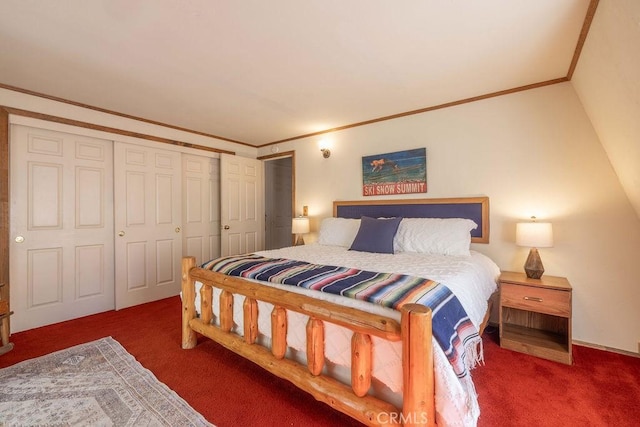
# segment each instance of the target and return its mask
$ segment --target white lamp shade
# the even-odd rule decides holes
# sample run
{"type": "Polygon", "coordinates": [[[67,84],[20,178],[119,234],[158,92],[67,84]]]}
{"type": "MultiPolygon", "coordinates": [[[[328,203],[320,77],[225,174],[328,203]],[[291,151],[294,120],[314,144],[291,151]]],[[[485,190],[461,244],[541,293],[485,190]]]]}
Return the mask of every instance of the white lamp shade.
{"type": "Polygon", "coordinates": [[[518,246],[522,246],[534,248],[538,248],[553,247],[553,237],[552,224],[543,222],[529,222],[525,223],[517,223],[516,230],[516,243],[518,246]]]}
{"type": "Polygon", "coordinates": [[[309,225],[309,219],[306,217],[297,217],[292,219],[292,234],[304,234],[309,233],[310,230],[309,225]]]}

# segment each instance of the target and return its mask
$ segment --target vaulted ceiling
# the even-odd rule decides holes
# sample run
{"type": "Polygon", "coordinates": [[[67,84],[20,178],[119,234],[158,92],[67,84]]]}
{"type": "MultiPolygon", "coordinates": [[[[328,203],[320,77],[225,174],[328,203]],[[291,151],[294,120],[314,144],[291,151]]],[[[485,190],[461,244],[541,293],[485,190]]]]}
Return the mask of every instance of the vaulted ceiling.
{"type": "Polygon", "coordinates": [[[258,146],[303,135],[409,112],[529,85],[567,78],[591,0],[405,0],[398,2],[379,0],[276,0],[272,1],[154,0],[72,0],[58,1],[3,0],[0,4],[0,85],[56,98],[258,146]]]}

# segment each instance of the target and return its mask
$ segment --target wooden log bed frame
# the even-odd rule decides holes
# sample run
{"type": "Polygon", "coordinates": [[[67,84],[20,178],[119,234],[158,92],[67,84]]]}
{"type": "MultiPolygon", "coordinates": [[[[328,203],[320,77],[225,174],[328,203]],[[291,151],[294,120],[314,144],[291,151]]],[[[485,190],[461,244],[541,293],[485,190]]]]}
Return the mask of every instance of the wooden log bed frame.
{"type": "MultiPolygon", "coordinates": [[[[291,292],[196,267],[194,257],[184,257],[182,263],[182,349],[191,349],[197,345],[197,332],[210,338],[275,375],[288,380],[317,399],[367,425],[426,425],[435,425],[434,373],[432,343],[431,310],[423,305],[409,304],[402,307],[400,321],[291,292]],[[372,378],[372,336],[402,342],[403,403],[401,409],[368,394],[372,378]],[[353,332],[351,344],[351,387],[322,373],[325,362],[324,343],[324,321],[347,328],[353,332]],[[309,318],[306,328],[307,365],[285,358],[287,347],[287,314],[288,310],[304,314],[309,318]],[[271,349],[256,343],[258,335],[258,300],[274,305],[271,315],[271,349]],[[233,332],[233,298],[243,298],[244,337],[233,332]],[[213,324],[213,287],[220,289],[219,327],[213,324]],[[197,316],[195,304],[195,281],[201,282],[201,314],[197,316]]],[[[479,226],[472,238],[473,242],[488,243],[489,219],[488,197],[468,198],[334,202],[334,216],[359,218],[363,215],[379,217],[397,215],[408,217],[464,217],[473,219],[479,226]]],[[[489,310],[482,324],[482,330],[488,319],[489,310]]]]}

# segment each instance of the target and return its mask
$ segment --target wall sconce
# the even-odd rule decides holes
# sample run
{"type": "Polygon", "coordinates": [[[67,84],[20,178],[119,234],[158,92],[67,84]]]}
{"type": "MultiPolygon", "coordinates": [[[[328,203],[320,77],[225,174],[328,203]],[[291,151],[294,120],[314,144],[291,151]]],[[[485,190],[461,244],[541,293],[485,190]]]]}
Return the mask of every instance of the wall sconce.
{"type": "Polygon", "coordinates": [[[300,216],[301,217],[296,217],[292,219],[292,234],[296,234],[296,237],[294,245],[298,246],[299,245],[305,245],[304,240],[302,235],[309,233],[310,229],[309,222],[309,218],[300,216]]]}
{"type": "Polygon", "coordinates": [[[527,277],[535,279],[540,279],[545,271],[537,248],[553,247],[553,237],[552,224],[547,222],[536,222],[536,216],[531,216],[532,222],[522,223],[517,223],[516,228],[516,245],[531,248],[524,267],[527,277]]]}
{"type": "Polygon", "coordinates": [[[320,151],[321,151],[324,158],[326,159],[330,157],[331,153],[330,149],[329,149],[327,140],[324,139],[319,142],[320,151]]]}

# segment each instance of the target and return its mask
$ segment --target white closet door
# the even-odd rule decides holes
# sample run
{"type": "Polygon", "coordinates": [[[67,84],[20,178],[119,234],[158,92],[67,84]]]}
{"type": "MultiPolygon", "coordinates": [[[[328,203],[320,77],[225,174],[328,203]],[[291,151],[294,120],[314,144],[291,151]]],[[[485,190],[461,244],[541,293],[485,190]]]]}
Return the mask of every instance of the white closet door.
{"type": "Polygon", "coordinates": [[[264,205],[263,201],[264,187],[263,164],[260,160],[225,154],[221,154],[221,220],[222,226],[221,243],[222,256],[234,255],[262,250],[264,246],[264,205]]]}
{"type": "Polygon", "coordinates": [[[11,128],[11,184],[10,257],[11,305],[14,315],[11,321],[12,331],[16,332],[112,309],[114,308],[113,211],[113,174],[112,141],[17,125],[11,128]]]}
{"type": "Polygon", "coordinates": [[[220,256],[220,163],[219,159],[204,156],[188,154],[182,154],[182,170],[183,176],[182,180],[183,232],[183,256],[194,256],[198,265],[209,260],[220,256]]]}
{"type": "Polygon", "coordinates": [[[180,290],[182,244],[181,231],[181,153],[119,142],[114,143],[114,199],[116,208],[115,215],[115,270],[116,284],[115,289],[116,309],[123,308],[176,295],[180,290]]]}

